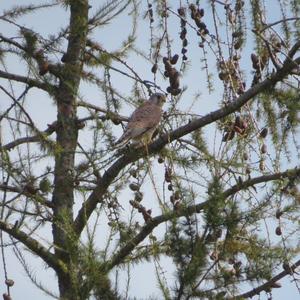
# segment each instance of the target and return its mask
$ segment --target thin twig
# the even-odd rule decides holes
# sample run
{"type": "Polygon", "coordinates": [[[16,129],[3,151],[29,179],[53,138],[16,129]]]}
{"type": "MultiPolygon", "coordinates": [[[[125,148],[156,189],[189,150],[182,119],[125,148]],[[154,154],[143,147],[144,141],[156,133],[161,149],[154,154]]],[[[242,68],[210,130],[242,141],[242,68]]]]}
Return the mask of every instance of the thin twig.
{"type": "Polygon", "coordinates": [[[300,260],[297,261],[297,262],[290,266],[290,270],[285,270],[281,272],[275,276],[265,283],[257,287],[252,289],[251,291],[229,298],[226,298],[226,300],[243,299],[247,298],[251,298],[256,295],[258,295],[263,291],[269,291],[276,282],[277,282],[284,277],[291,274],[289,273],[295,271],[296,268],[300,266],[300,260]]]}

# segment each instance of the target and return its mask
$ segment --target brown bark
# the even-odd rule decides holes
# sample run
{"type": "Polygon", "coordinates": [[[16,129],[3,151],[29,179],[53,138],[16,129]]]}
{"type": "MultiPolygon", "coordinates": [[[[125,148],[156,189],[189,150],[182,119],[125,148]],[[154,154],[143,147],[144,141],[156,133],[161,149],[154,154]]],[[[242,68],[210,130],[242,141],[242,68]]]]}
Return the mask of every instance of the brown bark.
{"type": "Polygon", "coordinates": [[[77,259],[78,255],[77,250],[77,240],[72,232],[73,216],[74,192],[73,181],[74,183],[74,164],[75,152],[78,136],[78,130],[76,124],[77,119],[76,114],[76,100],[82,67],[80,60],[86,42],[88,15],[88,0],[81,1],[70,1],[70,34],[68,40],[68,46],[66,54],[67,59],[62,71],[58,91],[56,95],[57,107],[57,120],[56,139],[58,149],[55,156],[55,173],[53,197],[52,201],[54,206],[53,213],[54,218],[53,223],[53,240],[55,247],[55,255],[67,265],[69,271],[67,275],[57,272],[61,299],[81,299],[78,275],[77,259]]]}

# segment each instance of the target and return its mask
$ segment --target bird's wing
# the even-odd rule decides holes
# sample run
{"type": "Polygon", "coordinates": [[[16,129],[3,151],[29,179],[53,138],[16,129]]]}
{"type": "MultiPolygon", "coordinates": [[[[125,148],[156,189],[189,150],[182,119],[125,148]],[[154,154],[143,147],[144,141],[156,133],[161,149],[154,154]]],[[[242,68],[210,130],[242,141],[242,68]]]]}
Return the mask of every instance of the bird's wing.
{"type": "Polygon", "coordinates": [[[115,144],[123,144],[127,143],[130,139],[134,139],[146,133],[149,129],[156,128],[160,121],[161,117],[161,108],[158,106],[148,102],[146,102],[138,108],[137,108],[131,116],[126,128],[123,134],[115,144]]]}
{"type": "Polygon", "coordinates": [[[146,102],[146,103],[137,109],[132,115],[128,124],[127,128],[130,129],[135,129],[131,134],[131,138],[135,138],[141,135],[149,130],[149,129],[157,127],[160,121],[161,117],[161,109],[159,106],[146,102]]]}

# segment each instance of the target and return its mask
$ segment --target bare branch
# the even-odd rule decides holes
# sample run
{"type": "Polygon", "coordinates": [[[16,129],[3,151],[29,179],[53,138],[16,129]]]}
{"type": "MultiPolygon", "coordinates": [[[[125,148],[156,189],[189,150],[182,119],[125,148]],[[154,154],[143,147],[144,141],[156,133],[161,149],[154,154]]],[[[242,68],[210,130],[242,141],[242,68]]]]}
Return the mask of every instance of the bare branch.
{"type": "Polygon", "coordinates": [[[19,82],[21,82],[30,86],[31,86],[53,93],[54,87],[48,83],[44,83],[35,79],[19,75],[2,71],[0,69],[0,77],[3,78],[19,82]]]}
{"type": "Polygon", "coordinates": [[[282,23],[290,21],[296,21],[300,20],[300,18],[298,17],[293,17],[289,18],[285,18],[278,21],[276,21],[272,23],[267,24],[259,31],[262,32],[269,28],[279,24],[282,23]]]}
{"type": "Polygon", "coordinates": [[[3,221],[0,221],[0,229],[4,231],[10,235],[30,249],[33,252],[40,257],[52,268],[56,271],[61,271],[59,272],[67,273],[67,269],[65,265],[59,260],[42,245],[36,240],[31,237],[30,237],[24,232],[20,230],[16,227],[3,221]]]}
{"type": "MultiPolygon", "coordinates": [[[[49,3],[36,5],[31,4],[14,7],[12,9],[4,11],[4,14],[0,16],[0,20],[1,19],[7,22],[11,22],[14,24],[16,24],[9,19],[14,19],[30,10],[30,11],[34,11],[45,8],[53,7],[59,5],[59,2],[55,1],[53,3],[49,3]]],[[[22,26],[17,26],[22,28],[24,27],[22,26]]]]}
{"type": "Polygon", "coordinates": [[[133,238],[114,255],[105,265],[105,271],[109,271],[115,266],[122,262],[123,259],[140,243],[153,231],[153,229],[162,223],[178,217],[192,215],[192,214],[201,212],[208,203],[206,200],[205,202],[195,205],[182,208],[176,211],[171,211],[162,215],[153,218],[145,225],[143,227],[137,235],[133,238]]]}
{"type": "Polygon", "coordinates": [[[26,190],[26,188],[21,188],[13,186],[10,186],[4,183],[0,183],[0,190],[2,190],[6,192],[10,192],[17,193],[20,195],[23,195],[27,197],[31,198],[35,201],[42,205],[44,205],[50,208],[53,208],[53,204],[52,202],[45,199],[43,198],[41,194],[33,194],[26,190]]]}
{"type": "Polygon", "coordinates": [[[121,115],[119,115],[113,112],[110,112],[105,109],[95,105],[88,103],[84,101],[78,101],[77,104],[79,106],[89,108],[94,110],[95,111],[104,113],[106,115],[107,119],[122,121],[128,122],[129,118],[121,115]]]}
{"type": "Polygon", "coordinates": [[[21,50],[26,52],[26,48],[24,46],[10,38],[8,38],[4,36],[1,33],[0,35],[0,40],[5,42],[18,48],[21,50]]]}
{"type": "MultiPolygon", "coordinates": [[[[24,91],[22,92],[20,96],[16,99],[4,88],[0,85],[1,90],[5,93],[12,99],[14,103],[4,112],[0,115],[0,123],[4,117],[8,118],[7,116],[11,109],[17,105],[18,105],[18,102],[29,92],[30,88],[30,86],[25,87],[24,91]]],[[[20,121],[22,120],[18,120],[18,122],[20,121]]]]}
{"type": "Polygon", "coordinates": [[[6,144],[7,145],[0,146],[0,150],[10,151],[12,149],[22,144],[27,143],[40,142],[44,140],[46,135],[47,136],[48,136],[55,132],[55,126],[56,122],[54,122],[54,123],[50,125],[49,124],[47,129],[33,136],[27,137],[23,137],[15,140],[6,144]]]}
{"type": "Polygon", "coordinates": [[[244,293],[240,295],[235,296],[231,298],[227,298],[227,300],[242,299],[248,298],[252,298],[253,296],[258,295],[263,291],[270,291],[274,285],[274,284],[287,275],[290,275],[296,268],[300,266],[300,260],[298,260],[298,261],[289,267],[290,268],[281,272],[265,283],[255,288],[248,292],[244,293]]]}
{"type": "Polygon", "coordinates": [[[226,198],[229,196],[234,194],[239,191],[255,185],[256,184],[260,183],[265,182],[282,179],[285,178],[293,178],[300,177],[300,169],[298,168],[294,168],[296,169],[291,169],[287,170],[284,172],[280,172],[273,174],[269,175],[265,175],[247,180],[234,186],[223,193],[224,197],[226,198]]]}
{"type": "Polygon", "coordinates": [[[288,58],[291,59],[292,59],[298,50],[299,50],[300,46],[300,41],[297,41],[290,50],[288,54],[288,58]]]}

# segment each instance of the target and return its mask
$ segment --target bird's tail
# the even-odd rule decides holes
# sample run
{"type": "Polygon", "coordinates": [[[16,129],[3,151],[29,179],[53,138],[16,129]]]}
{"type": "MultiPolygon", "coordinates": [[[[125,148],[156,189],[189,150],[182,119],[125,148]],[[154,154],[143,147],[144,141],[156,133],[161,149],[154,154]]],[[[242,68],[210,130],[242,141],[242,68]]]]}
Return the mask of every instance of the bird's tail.
{"type": "Polygon", "coordinates": [[[130,130],[126,130],[123,134],[113,145],[114,147],[119,148],[125,146],[129,141],[131,137],[130,130]]]}

